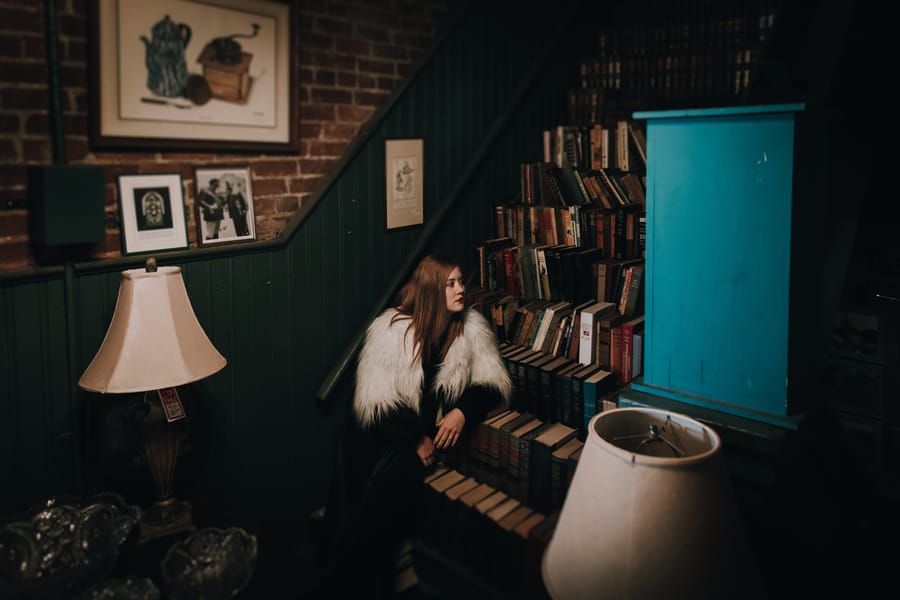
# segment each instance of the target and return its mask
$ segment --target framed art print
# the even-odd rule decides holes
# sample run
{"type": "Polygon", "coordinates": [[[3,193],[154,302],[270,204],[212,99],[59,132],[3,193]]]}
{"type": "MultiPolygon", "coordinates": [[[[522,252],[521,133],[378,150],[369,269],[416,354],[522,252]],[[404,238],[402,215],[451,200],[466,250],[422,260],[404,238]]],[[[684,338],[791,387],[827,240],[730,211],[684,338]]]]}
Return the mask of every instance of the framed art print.
{"type": "Polygon", "coordinates": [[[210,150],[296,151],[297,145],[297,93],[292,81],[292,47],[297,44],[291,3],[268,0],[92,0],[90,88],[91,145],[98,148],[148,148],[155,147],[210,150]]]}
{"type": "Polygon", "coordinates": [[[424,186],[424,139],[394,139],[385,141],[386,230],[395,229],[424,224],[423,196],[424,186]]]}
{"type": "Polygon", "coordinates": [[[164,250],[185,249],[188,245],[182,178],[178,172],[166,174],[127,174],[119,175],[117,180],[120,212],[120,225],[123,247],[123,255],[164,250]]]}
{"type": "Polygon", "coordinates": [[[195,204],[198,246],[206,246],[256,240],[255,216],[252,191],[251,172],[249,166],[218,166],[214,168],[195,168],[196,195],[195,204]]]}

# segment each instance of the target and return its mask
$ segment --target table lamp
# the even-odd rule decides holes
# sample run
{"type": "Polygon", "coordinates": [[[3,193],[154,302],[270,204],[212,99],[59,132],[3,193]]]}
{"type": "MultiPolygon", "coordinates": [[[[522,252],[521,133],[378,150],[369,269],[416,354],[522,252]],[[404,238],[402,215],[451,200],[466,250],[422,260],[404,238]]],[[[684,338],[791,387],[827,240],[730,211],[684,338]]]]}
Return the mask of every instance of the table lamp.
{"type": "Polygon", "coordinates": [[[173,492],[175,467],[187,432],[186,414],[175,387],[202,379],[223,369],[227,361],[211,343],[194,314],[179,267],[173,266],[157,268],[155,259],[151,257],[144,268],[123,271],[113,316],[100,348],[78,382],[82,389],[102,393],[129,394],[143,391],[146,413],[140,424],[144,454],[153,477],[156,499],[152,507],[142,513],[139,536],[144,540],[193,528],[190,503],[175,499],[173,492]]]}
{"type": "Polygon", "coordinates": [[[720,452],[721,440],[712,428],[675,412],[641,408],[620,408],[599,413],[590,421],[587,438],[554,532],[542,558],[542,575],[549,595],[556,600],[592,598],[614,599],[705,598],[762,598],[744,527],[720,452]]]}

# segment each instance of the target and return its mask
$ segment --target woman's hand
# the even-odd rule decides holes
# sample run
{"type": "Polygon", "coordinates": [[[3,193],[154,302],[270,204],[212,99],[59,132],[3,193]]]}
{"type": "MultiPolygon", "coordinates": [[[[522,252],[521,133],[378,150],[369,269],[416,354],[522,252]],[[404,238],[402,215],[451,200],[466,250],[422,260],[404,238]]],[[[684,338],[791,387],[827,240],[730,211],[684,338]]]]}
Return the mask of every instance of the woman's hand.
{"type": "Polygon", "coordinates": [[[416,447],[417,454],[421,461],[426,467],[431,466],[434,460],[434,454],[435,448],[431,438],[424,435],[416,447]]]}
{"type": "Polygon", "coordinates": [[[450,448],[456,445],[462,433],[463,428],[465,424],[465,415],[460,409],[454,408],[445,415],[441,421],[437,424],[438,430],[434,440],[434,444],[437,449],[444,450],[450,448]]]}

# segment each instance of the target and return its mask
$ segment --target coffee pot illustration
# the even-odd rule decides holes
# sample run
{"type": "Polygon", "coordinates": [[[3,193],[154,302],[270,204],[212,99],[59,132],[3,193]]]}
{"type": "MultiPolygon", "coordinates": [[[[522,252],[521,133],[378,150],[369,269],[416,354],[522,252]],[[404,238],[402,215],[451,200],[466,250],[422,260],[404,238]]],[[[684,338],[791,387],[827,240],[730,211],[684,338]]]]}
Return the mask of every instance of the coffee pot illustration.
{"type": "Polygon", "coordinates": [[[152,41],[143,35],[139,37],[144,43],[146,50],[145,63],[148,71],[147,86],[151,91],[161,96],[173,98],[182,96],[189,76],[185,58],[185,50],[191,38],[191,29],[187,24],[173,22],[168,14],[152,27],[152,41]]]}

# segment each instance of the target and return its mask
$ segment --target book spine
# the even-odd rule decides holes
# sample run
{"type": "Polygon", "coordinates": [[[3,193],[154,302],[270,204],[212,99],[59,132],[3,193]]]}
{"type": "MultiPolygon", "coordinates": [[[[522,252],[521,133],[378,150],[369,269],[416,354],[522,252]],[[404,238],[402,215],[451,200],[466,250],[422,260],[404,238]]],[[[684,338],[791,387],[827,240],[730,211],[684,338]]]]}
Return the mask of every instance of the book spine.
{"type": "Polygon", "coordinates": [[[530,486],[530,473],[531,445],[533,440],[527,435],[522,437],[519,442],[518,464],[518,468],[516,480],[516,498],[522,501],[530,504],[529,498],[530,486]]]}
{"type": "Polygon", "coordinates": [[[622,324],[622,373],[621,382],[623,385],[631,381],[633,377],[633,344],[634,326],[630,321],[622,324]]]}
{"type": "Polygon", "coordinates": [[[528,504],[543,512],[549,512],[550,506],[550,460],[552,451],[551,447],[534,439],[530,446],[530,462],[529,485],[528,504]]]}
{"type": "Polygon", "coordinates": [[[543,420],[555,420],[557,402],[552,385],[553,374],[550,369],[539,369],[540,390],[540,394],[537,400],[537,417],[543,420]]]}
{"type": "Polygon", "coordinates": [[[643,301],[642,303],[643,289],[644,266],[639,264],[631,267],[629,271],[630,277],[626,284],[628,288],[628,294],[623,309],[623,314],[632,316],[641,312],[643,301]]]}
{"type": "Polygon", "coordinates": [[[582,407],[583,405],[582,421],[579,425],[579,432],[582,439],[586,439],[586,435],[590,421],[597,412],[597,386],[595,383],[586,381],[579,381],[582,391],[582,407]]]}
{"type": "Polygon", "coordinates": [[[622,363],[622,326],[618,325],[610,328],[610,344],[609,348],[610,358],[609,357],[610,370],[615,373],[620,383],[624,382],[623,378],[622,363]]]}
{"type": "Polygon", "coordinates": [[[626,307],[631,289],[631,283],[633,272],[633,267],[628,267],[625,272],[625,280],[623,286],[623,293],[618,306],[618,312],[621,314],[626,314],[626,307]]]}
{"type": "Polygon", "coordinates": [[[550,461],[550,495],[547,508],[549,510],[553,510],[561,508],[564,495],[564,488],[566,479],[567,465],[567,461],[566,457],[559,457],[551,454],[550,461]]]}

